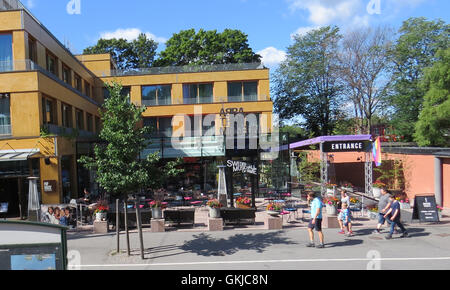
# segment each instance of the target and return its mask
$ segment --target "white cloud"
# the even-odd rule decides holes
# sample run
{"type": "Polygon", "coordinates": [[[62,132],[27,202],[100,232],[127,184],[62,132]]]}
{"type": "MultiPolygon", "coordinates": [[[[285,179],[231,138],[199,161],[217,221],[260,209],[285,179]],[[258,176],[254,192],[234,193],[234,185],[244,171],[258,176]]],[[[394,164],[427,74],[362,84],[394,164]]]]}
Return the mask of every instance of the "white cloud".
{"type": "Polygon", "coordinates": [[[302,27],[298,28],[295,32],[291,34],[291,39],[293,40],[295,35],[303,36],[307,34],[309,32],[313,30],[318,29],[321,27],[319,26],[305,26],[307,27],[302,27]]]}
{"type": "Polygon", "coordinates": [[[363,23],[361,21],[367,13],[366,9],[367,1],[359,0],[289,0],[290,4],[289,8],[293,12],[299,10],[303,10],[309,12],[308,21],[317,26],[321,26],[333,24],[353,24],[357,19],[359,23],[363,23]]]}
{"type": "Polygon", "coordinates": [[[132,28],[122,29],[120,28],[112,32],[104,32],[100,33],[100,38],[106,39],[110,39],[114,38],[118,39],[122,38],[128,40],[126,41],[131,41],[135,39],[142,33],[143,33],[149,38],[150,38],[159,43],[164,43],[168,40],[167,39],[162,37],[158,37],[153,34],[149,32],[141,32],[143,31],[137,28],[132,28]]]}
{"type": "Polygon", "coordinates": [[[274,47],[268,47],[256,53],[262,56],[262,61],[265,65],[269,67],[273,67],[277,66],[283,61],[286,59],[286,52],[281,50],[279,50],[274,47]]]}

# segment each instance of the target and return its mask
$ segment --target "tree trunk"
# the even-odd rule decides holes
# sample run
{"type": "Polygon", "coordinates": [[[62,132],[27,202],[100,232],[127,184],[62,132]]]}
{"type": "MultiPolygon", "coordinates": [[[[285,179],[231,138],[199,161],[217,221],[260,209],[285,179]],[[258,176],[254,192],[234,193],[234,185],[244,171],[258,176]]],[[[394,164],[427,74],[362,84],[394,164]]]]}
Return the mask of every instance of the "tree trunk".
{"type": "Polygon", "coordinates": [[[140,245],[141,259],[144,260],[144,251],[143,236],[142,231],[141,218],[139,204],[136,197],[135,203],[136,211],[136,220],[139,236],[140,245]]]}
{"type": "Polygon", "coordinates": [[[117,253],[121,252],[120,251],[120,214],[119,199],[116,199],[116,237],[117,249],[117,253]]]}

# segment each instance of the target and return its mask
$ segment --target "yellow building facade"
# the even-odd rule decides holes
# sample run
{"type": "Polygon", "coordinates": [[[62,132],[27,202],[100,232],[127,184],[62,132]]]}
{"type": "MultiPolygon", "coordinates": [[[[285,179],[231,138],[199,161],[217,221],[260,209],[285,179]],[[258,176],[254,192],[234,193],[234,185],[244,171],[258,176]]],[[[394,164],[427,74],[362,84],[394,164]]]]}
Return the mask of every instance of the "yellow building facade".
{"type": "MultiPolygon", "coordinates": [[[[241,127],[228,119],[241,112],[244,117],[244,135],[251,131],[247,126],[252,122],[257,124],[259,134],[270,134],[272,130],[272,102],[270,96],[269,70],[258,64],[239,64],[192,67],[153,68],[126,72],[117,70],[109,54],[85,55],[74,55],[68,50],[30,13],[17,2],[19,6],[6,8],[0,4],[0,202],[7,200],[12,206],[14,212],[22,216],[28,191],[27,177],[39,176],[40,193],[44,204],[66,203],[82,194],[84,187],[93,190],[93,175],[80,168],[77,161],[81,155],[89,153],[89,146],[95,141],[101,125],[99,111],[107,95],[105,84],[114,81],[121,83],[133,103],[147,106],[143,115],[144,125],[154,127],[154,132],[150,137],[152,144],[144,153],[160,152],[161,157],[166,159],[183,158],[194,167],[201,163],[201,168],[211,167],[210,179],[215,178],[216,165],[226,158],[225,140],[221,137],[230,125],[241,127]],[[188,137],[180,148],[171,141],[181,136],[188,137]],[[204,123],[207,116],[210,122],[204,123]],[[213,134],[205,136],[207,131],[213,134]]],[[[206,177],[202,176],[204,182],[192,181],[202,185],[206,184],[206,177]]]]}

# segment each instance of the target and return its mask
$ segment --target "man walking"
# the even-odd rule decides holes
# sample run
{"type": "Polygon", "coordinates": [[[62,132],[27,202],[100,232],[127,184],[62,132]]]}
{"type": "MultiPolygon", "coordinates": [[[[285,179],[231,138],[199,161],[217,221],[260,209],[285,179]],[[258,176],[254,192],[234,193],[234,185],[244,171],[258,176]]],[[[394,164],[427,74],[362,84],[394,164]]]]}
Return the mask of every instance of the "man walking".
{"type": "Polygon", "coordinates": [[[306,247],[315,247],[314,240],[314,229],[318,232],[320,243],[316,248],[324,248],[324,238],[322,230],[322,212],[323,204],[320,198],[315,196],[314,192],[309,192],[307,197],[309,202],[311,202],[311,221],[309,222],[308,229],[310,239],[310,243],[306,247]]]}
{"type": "Polygon", "coordinates": [[[401,219],[400,214],[400,205],[393,195],[389,195],[391,205],[389,210],[388,211],[384,217],[389,219],[387,220],[390,225],[390,230],[389,234],[384,238],[389,239],[391,239],[396,225],[399,227],[402,233],[401,238],[405,237],[409,237],[407,232],[400,220],[401,219]]]}
{"type": "Polygon", "coordinates": [[[385,217],[384,217],[386,213],[389,209],[391,204],[390,202],[389,195],[384,187],[381,190],[381,196],[379,200],[378,207],[378,221],[377,228],[373,233],[377,234],[381,234],[381,228],[385,223],[385,217]]]}

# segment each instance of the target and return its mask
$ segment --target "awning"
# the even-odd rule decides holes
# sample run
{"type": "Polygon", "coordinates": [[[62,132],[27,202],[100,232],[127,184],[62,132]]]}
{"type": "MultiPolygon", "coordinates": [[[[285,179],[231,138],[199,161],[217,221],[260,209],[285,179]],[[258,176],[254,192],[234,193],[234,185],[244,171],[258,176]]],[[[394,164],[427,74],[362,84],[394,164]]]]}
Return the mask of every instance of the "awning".
{"type": "Polygon", "coordinates": [[[17,161],[24,161],[31,157],[40,153],[38,149],[23,149],[19,150],[0,150],[0,162],[17,161]]]}

